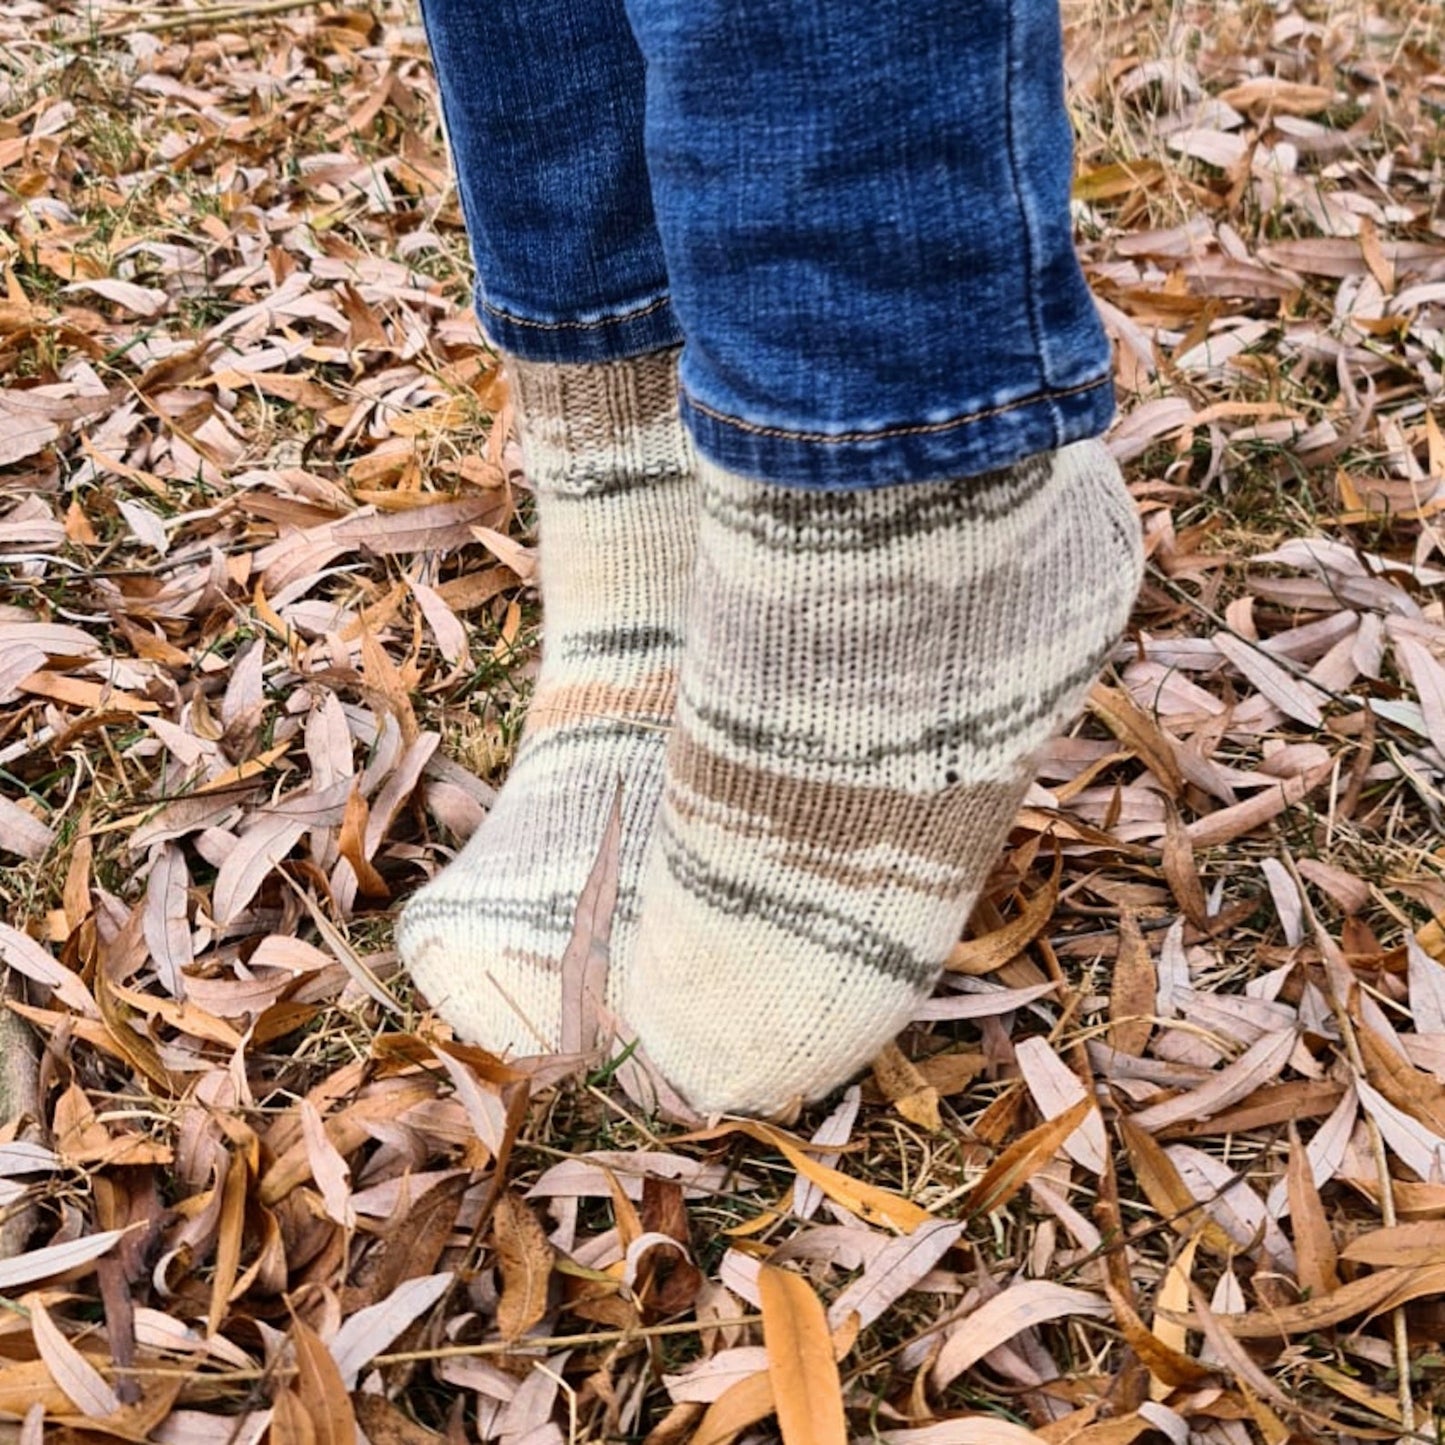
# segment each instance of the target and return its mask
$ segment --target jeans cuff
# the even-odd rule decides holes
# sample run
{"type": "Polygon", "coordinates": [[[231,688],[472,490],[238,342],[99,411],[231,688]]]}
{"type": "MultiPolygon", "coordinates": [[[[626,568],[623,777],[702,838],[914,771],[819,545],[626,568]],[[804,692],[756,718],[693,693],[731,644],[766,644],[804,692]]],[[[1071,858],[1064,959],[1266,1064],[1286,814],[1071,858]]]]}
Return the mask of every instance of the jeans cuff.
{"type": "Polygon", "coordinates": [[[977,475],[1104,433],[1114,416],[1115,402],[1109,373],[1064,389],[1039,392],[935,422],[907,423],[874,430],[820,432],[759,425],[718,410],[683,391],[681,414],[700,454],[727,471],[768,483],[824,490],[864,490],[911,482],[939,481],[977,475]]]}
{"type": "Polygon", "coordinates": [[[496,304],[477,293],[474,305],[482,333],[493,347],[526,361],[565,363],[599,363],[623,360],[676,346],[683,338],[668,294],[663,293],[612,309],[573,317],[548,318],[528,316],[496,304]]]}

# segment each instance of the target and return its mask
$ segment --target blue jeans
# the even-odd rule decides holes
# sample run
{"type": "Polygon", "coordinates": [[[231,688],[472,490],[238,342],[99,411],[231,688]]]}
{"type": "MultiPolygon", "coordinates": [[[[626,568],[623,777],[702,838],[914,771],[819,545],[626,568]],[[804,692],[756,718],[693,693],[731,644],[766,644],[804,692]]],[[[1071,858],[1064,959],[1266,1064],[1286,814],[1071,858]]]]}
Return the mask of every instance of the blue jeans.
{"type": "Polygon", "coordinates": [[[491,341],[523,359],[560,362],[612,361],[682,342],[683,415],[701,453],[729,470],[769,482],[838,489],[973,475],[1102,432],[1113,412],[1109,349],[1071,245],[1071,135],[1064,105],[1058,0],[626,0],[422,0],[477,273],[477,312],[491,341]]]}

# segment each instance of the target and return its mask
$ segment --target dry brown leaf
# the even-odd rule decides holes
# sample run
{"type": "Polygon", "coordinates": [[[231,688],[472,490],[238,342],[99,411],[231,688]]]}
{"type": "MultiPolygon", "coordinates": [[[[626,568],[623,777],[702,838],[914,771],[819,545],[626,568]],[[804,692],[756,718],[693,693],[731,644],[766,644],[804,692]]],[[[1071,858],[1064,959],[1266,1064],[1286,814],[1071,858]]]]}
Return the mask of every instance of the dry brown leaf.
{"type": "Polygon", "coordinates": [[[1332,760],[1312,767],[1302,774],[1288,778],[1281,784],[1267,788],[1249,799],[1211,814],[1188,825],[1186,831],[1191,842],[1197,849],[1221,846],[1252,831],[1302,801],[1328,778],[1335,765],[1332,760]]]}
{"type": "Polygon", "coordinates": [[[559,965],[562,993],[560,1051],[565,1054],[590,1054],[601,1042],[600,1010],[606,998],[611,933],[618,895],[622,818],[622,790],[618,784],[598,848],[576,906],[573,927],[559,965]]]}
{"type": "Polygon", "coordinates": [[[1170,798],[1179,798],[1186,784],[1176,755],[1176,744],[1166,736],[1154,718],[1137,706],[1126,692],[1097,682],[1089,695],[1089,708],[1114,735],[1142,761],[1170,798]]]}
{"type": "Polygon", "coordinates": [[[1001,1343],[1034,1326],[1063,1317],[1108,1318],[1112,1311],[1108,1300],[1090,1291],[1044,1281],[1028,1280],[1006,1288],[971,1312],[957,1330],[948,1335],[931,1369],[933,1387],[941,1392],[965,1371],[1001,1343]]]}
{"type": "Polygon", "coordinates": [[[739,1121],[686,1137],[701,1140],[735,1132],[747,1134],[778,1149],[799,1173],[836,1202],[869,1223],[886,1223],[906,1234],[934,1218],[929,1212],[895,1193],[853,1178],[837,1170],[822,1165],[801,1146],[800,1142],[774,1126],[756,1121],[739,1121]]]}
{"type": "Polygon", "coordinates": [[[12,1258],[0,1259],[0,1290],[11,1291],[18,1286],[41,1282],[54,1276],[69,1273],[91,1263],[113,1249],[125,1231],[116,1229],[104,1231],[61,1243],[31,1250],[12,1258]]]}
{"type": "Polygon", "coordinates": [[[386,1350],[398,1336],[441,1299],[451,1285],[455,1275],[449,1272],[410,1279],[401,1284],[384,1299],[347,1317],[331,1340],[329,1348],[346,1389],[355,1391],[360,1370],[376,1356],[386,1350]]]}
{"type": "Polygon", "coordinates": [[[1203,886],[1194,859],[1191,840],[1174,806],[1165,805],[1165,835],[1161,851],[1162,870],[1180,910],[1188,921],[1197,929],[1206,930],[1209,925],[1208,907],[1203,886]]]}
{"type": "Polygon", "coordinates": [[[1299,1411],[1299,1400],[1288,1400],[1222,1325],[1197,1285],[1190,1290],[1194,1303],[1194,1315],[1216,1355],[1230,1368],[1266,1445],[1284,1445],[1291,1433],[1289,1427],[1269,1408],[1275,1405],[1289,1416],[1299,1411]]]}
{"type": "Polygon", "coordinates": [[[1119,1131],[1128,1152],[1135,1176],[1150,1203],[1167,1225],[1186,1240],[1195,1238],[1213,1253],[1227,1259],[1235,1253],[1234,1243],[1200,1206],[1180,1176],[1176,1166],[1151,1132],[1138,1126],[1128,1115],[1121,1115],[1118,1121],[1119,1131]]]}
{"type": "Polygon", "coordinates": [[[1309,683],[1297,679],[1258,648],[1228,632],[1221,631],[1214,634],[1213,641],[1221,654],[1257,689],[1260,694],[1287,716],[1312,729],[1323,727],[1323,716],[1319,708],[1324,696],[1309,683]]]}
{"type": "Polygon", "coordinates": [[[889,1043],[872,1062],[872,1077],[880,1093],[891,1102],[903,1117],[929,1132],[937,1132],[942,1126],[939,1110],[939,1093],[924,1077],[920,1070],[906,1057],[896,1043],[889,1043]]]}
{"type": "Polygon", "coordinates": [[[1095,1174],[1103,1172],[1108,1146],[1103,1119],[1078,1077],[1059,1057],[1045,1039],[1037,1036],[1020,1041],[1015,1047],[1016,1062],[1037,1108],[1046,1120],[1065,1114],[1082,1100],[1091,1105],[1076,1130],[1063,1141],[1063,1150],[1079,1165],[1095,1174]]]}
{"type": "Polygon", "coordinates": [[[535,1215],[522,1199],[504,1190],[497,1199],[493,1215],[493,1244],[502,1281],[501,1297],[497,1307],[497,1325],[506,1340],[516,1340],[538,1323],[547,1313],[549,1288],[555,1253],[535,1215]]]}
{"type": "Polygon", "coordinates": [[[1355,1263],[1378,1267],[1394,1267],[1417,1268],[1438,1264],[1445,1256],[1445,1221],[1429,1220],[1378,1228],[1356,1236],[1340,1252],[1340,1258],[1355,1263]]]}
{"type": "Polygon", "coordinates": [[[1298,1282],[1302,1292],[1314,1296],[1332,1293],[1340,1284],[1336,1266],[1336,1250],[1309,1158],[1295,1127],[1291,1121],[1289,1159],[1287,1169],[1287,1188],[1293,1238],[1298,1264],[1298,1282]]]}
{"type": "Polygon", "coordinates": [[[734,1383],[708,1407],[689,1445],[728,1445],[743,1431],[760,1422],[774,1412],[774,1398],[770,1372],[762,1371],[734,1383]]]}
{"type": "Polygon", "coordinates": [[[1085,1096],[1056,1117],[1045,1122],[1016,1139],[995,1159],[961,1201],[961,1209],[966,1216],[984,1214],[1002,1208],[1041,1170],[1055,1157],[1065,1141],[1096,1106],[1085,1096]]]}
{"type": "Polygon", "coordinates": [[[24,1418],[32,1405],[39,1404],[49,1418],[70,1415],[75,1408],[72,1401],[55,1383],[51,1372],[43,1358],[30,1361],[0,1363],[0,1414],[13,1419],[24,1418]]]}
{"type": "Polygon", "coordinates": [[[1247,1096],[1274,1079],[1285,1067],[1295,1047],[1297,1036],[1291,1029],[1264,1035],[1233,1062],[1216,1071],[1202,1084],[1171,1099],[1136,1112],[1132,1117],[1138,1128],[1155,1132],[1181,1120],[1203,1119],[1247,1096]]]}
{"type": "Polygon", "coordinates": [[[218,1155],[218,1164],[225,1172],[218,1183],[219,1207],[216,1229],[216,1257],[211,1283],[207,1327],[207,1335],[216,1336],[224,1325],[240,1271],[246,1203],[248,1191],[248,1162],[240,1150],[235,1153],[218,1155]]]}
{"type": "Polygon", "coordinates": [[[910,1234],[889,1241],[867,1264],[861,1274],[840,1292],[828,1309],[828,1324],[833,1329],[841,1328],[851,1315],[857,1315],[860,1328],[867,1328],[883,1315],[890,1306],[919,1283],[939,1262],[963,1233],[963,1224],[941,1219],[921,1225],[910,1234]]]}
{"type": "Polygon", "coordinates": [[[1153,1015],[1158,983],[1152,960],[1134,914],[1126,908],[1120,914],[1118,933],[1118,950],[1112,975],[1109,1010],[1110,1024],[1108,1035],[1110,1046],[1122,1053],[1141,1057],[1153,1032],[1153,1015]]]}
{"type": "Polygon", "coordinates": [[[57,960],[32,938],[0,921],[0,962],[14,969],[19,973],[53,991],[58,1000],[82,1016],[94,1018],[100,1014],[97,1005],[79,977],[57,960]]]}
{"type": "Polygon", "coordinates": [[[34,1341],[41,1358],[55,1383],[74,1407],[89,1419],[99,1421],[118,1412],[122,1403],[113,1388],[83,1354],[72,1345],[51,1318],[40,1296],[33,1293],[24,1297],[22,1303],[28,1311],[34,1341]]]}
{"type": "Polygon", "coordinates": [[[321,1116],[309,1099],[302,1099],[299,1108],[303,1138],[313,1178],[320,1190],[326,1214],[336,1223],[347,1229],[355,1228],[356,1218],[352,1204],[349,1170],[343,1157],[329,1139],[321,1116]]]}
{"type": "Polygon", "coordinates": [[[1018,915],[1002,927],[982,937],[955,945],[944,966],[948,972],[969,975],[979,975],[995,972],[1019,954],[1042,930],[1052,915],[1057,902],[1063,855],[1056,853],[1051,877],[1027,902],[1018,915]]]}
{"type": "Polygon", "coordinates": [[[1269,75],[1252,77],[1218,93],[1218,99],[1226,104],[1245,111],[1256,109],[1277,114],[1314,115],[1330,107],[1335,102],[1335,93],[1325,87],[1307,84],[1269,75]]]}
{"type": "Polygon", "coordinates": [[[194,960],[188,919],[190,876],[182,851],[172,843],[163,843],[157,850],[147,885],[146,902],[143,914],[144,936],[161,983],[174,998],[184,998],[184,972],[194,960]]]}
{"type": "Polygon", "coordinates": [[[350,1400],[335,1361],[315,1331],[293,1314],[290,1331],[297,1368],[294,1389],[300,1405],[311,1424],[316,1445],[355,1445],[357,1438],[357,1424],[350,1400]]]}

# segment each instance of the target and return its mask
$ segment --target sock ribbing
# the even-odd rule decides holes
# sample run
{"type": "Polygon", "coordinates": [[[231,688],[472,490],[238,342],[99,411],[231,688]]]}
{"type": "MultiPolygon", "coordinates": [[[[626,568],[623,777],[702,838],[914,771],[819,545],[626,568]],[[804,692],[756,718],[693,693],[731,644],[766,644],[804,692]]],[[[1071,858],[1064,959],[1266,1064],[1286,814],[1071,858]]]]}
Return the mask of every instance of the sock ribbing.
{"type": "Polygon", "coordinates": [[[1125,622],[1141,575],[1137,518],[1113,461],[1098,443],[1085,443],[982,478],[845,493],[817,493],[756,483],[703,464],[698,571],[662,805],[643,881],[642,922],[623,1008],[652,1059],[697,1108],[767,1113],[822,1095],[861,1066],[904,1026],[931,989],[1001,846],[1030,776],[1029,756],[1077,707],[1125,622]]]}

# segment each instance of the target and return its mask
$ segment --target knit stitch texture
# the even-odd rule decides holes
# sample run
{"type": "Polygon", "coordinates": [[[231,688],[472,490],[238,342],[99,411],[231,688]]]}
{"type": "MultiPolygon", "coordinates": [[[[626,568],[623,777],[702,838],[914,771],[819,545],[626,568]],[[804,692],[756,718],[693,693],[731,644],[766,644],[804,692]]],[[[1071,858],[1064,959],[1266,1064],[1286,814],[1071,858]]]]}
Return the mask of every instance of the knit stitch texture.
{"type": "Polygon", "coordinates": [[[697,574],[662,806],[643,877],[641,924],[623,1008],[653,1062],[699,1110],[769,1114],[820,1096],[858,1070],[905,1025],[930,992],[996,858],[1031,775],[1030,756],[1078,707],[1126,622],[1141,576],[1138,518],[1115,464],[1103,445],[1088,441],[978,478],[828,494],[752,482],[703,462],[697,574]]]}
{"type": "MultiPolygon", "coordinates": [[[[405,906],[396,937],[402,960],[435,1009],[464,1038],[499,1053],[533,1054],[561,1047],[561,960],[572,930],[579,896],[599,849],[619,789],[622,819],[613,959],[628,957],[637,918],[637,891],[645,840],[658,804],[666,733],[672,721],[687,590],[692,568],[696,489],[691,448],[678,421],[675,351],[613,363],[582,365],[511,362],[526,467],[537,501],[544,639],[535,690],[511,773],[486,821],[455,860],[405,906]]],[[[613,966],[608,997],[614,1001],[622,970],[613,966]]]]}

